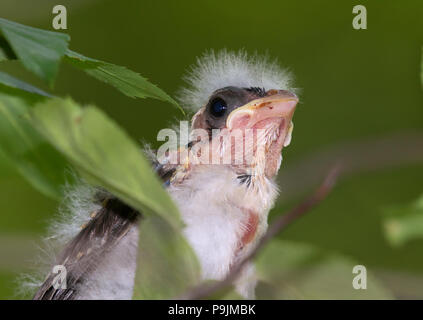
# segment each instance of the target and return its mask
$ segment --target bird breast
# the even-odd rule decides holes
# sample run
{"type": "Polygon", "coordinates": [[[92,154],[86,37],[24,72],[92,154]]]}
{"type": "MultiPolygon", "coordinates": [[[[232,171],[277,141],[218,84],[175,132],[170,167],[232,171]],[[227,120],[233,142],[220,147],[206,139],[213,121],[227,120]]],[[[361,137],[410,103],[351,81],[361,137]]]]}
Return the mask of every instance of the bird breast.
{"type": "Polygon", "coordinates": [[[248,184],[240,182],[238,174],[229,166],[215,165],[195,166],[181,184],[171,184],[168,190],[179,208],[185,224],[184,234],[198,256],[202,269],[203,279],[210,279],[219,280],[225,277],[235,261],[246,254],[253,248],[257,241],[267,228],[267,215],[277,194],[277,190],[273,182],[266,179],[248,184]]]}

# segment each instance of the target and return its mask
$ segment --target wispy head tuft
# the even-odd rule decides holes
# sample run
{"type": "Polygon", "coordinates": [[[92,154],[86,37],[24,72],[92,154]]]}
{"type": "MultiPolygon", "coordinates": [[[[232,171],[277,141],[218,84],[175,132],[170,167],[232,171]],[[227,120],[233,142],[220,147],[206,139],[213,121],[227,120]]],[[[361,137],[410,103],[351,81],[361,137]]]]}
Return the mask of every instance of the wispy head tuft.
{"type": "Polygon", "coordinates": [[[243,50],[236,52],[222,50],[218,52],[211,51],[198,58],[196,65],[192,66],[190,71],[184,78],[188,85],[179,92],[178,98],[182,106],[195,111],[205,105],[210,95],[216,90],[228,86],[233,86],[245,88],[263,88],[267,90],[273,89],[288,90],[294,91],[291,85],[291,77],[290,73],[282,69],[275,60],[270,60],[267,56],[263,56],[256,54],[250,56],[243,50]]]}

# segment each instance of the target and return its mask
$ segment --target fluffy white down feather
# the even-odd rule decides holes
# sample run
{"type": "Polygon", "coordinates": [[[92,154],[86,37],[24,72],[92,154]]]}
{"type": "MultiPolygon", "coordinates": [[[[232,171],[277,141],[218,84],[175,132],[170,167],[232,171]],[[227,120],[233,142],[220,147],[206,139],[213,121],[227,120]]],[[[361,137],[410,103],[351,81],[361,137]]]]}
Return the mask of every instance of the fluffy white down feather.
{"type": "Polygon", "coordinates": [[[209,96],[216,90],[227,86],[246,87],[259,87],[268,90],[272,89],[296,91],[292,86],[292,78],[290,72],[281,68],[278,64],[276,60],[270,60],[267,56],[263,56],[256,54],[249,56],[243,49],[237,52],[222,50],[218,52],[211,51],[198,58],[196,65],[192,66],[190,71],[184,78],[189,87],[181,89],[178,95],[178,99],[183,107],[196,111],[205,105],[209,96]]]}

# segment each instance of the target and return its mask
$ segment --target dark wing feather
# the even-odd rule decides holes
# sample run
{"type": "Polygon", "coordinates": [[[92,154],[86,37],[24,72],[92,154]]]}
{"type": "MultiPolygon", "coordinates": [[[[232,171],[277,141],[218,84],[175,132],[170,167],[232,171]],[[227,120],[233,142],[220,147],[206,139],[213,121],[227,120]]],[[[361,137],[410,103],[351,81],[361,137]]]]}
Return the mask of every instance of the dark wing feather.
{"type": "MultiPolygon", "coordinates": [[[[103,199],[98,199],[102,204],[102,208],[97,212],[93,213],[92,219],[87,223],[73,240],[67,245],[55,264],[65,266],[67,274],[66,279],[67,289],[54,289],[53,282],[58,275],[50,272],[44,282],[34,296],[34,300],[71,300],[76,298],[78,287],[96,268],[100,259],[124,237],[133,225],[142,215],[128,206],[117,198],[103,196],[103,199]]],[[[175,166],[164,166],[157,163],[152,163],[157,173],[167,186],[175,170],[175,166]]]]}
{"type": "Polygon", "coordinates": [[[66,269],[66,289],[54,289],[53,282],[57,274],[50,273],[33,298],[39,300],[63,300],[74,299],[77,292],[78,285],[82,283],[87,276],[94,271],[100,259],[129,231],[131,226],[136,222],[140,215],[134,210],[116,198],[106,199],[103,206],[88,223],[66,247],[56,262],[56,265],[63,265],[66,269]]]}

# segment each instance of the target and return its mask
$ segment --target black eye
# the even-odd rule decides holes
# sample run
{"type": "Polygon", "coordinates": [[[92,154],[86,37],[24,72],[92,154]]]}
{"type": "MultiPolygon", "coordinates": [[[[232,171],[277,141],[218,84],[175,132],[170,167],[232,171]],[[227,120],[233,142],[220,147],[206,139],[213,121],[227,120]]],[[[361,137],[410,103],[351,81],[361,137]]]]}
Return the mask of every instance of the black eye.
{"type": "Polygon", "coordinates": [[[225,101],[224,100],[220,98],[217,98],[213,100],[210,105],[210,113],[215,117],[222,117],[225,113],[227,109],[227,105],[225,101]]]}

